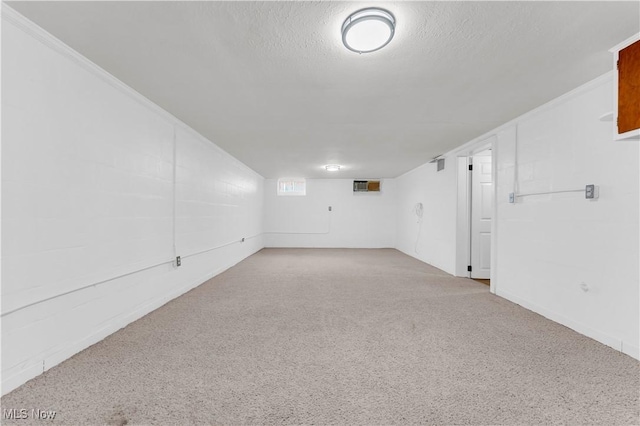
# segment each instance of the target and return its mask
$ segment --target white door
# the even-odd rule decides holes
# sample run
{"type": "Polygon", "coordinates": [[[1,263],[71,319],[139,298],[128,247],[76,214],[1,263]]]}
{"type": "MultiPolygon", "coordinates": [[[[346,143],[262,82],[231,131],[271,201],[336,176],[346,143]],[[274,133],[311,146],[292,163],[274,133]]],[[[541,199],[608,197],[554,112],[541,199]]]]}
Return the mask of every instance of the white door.
{"type": "Polygon", "coordinates": [[[471,278],[486,279],[490,279],[491,251],[491,233],[493,186],[492,179],[492,162],[491,151],[485,151],[472,157],[471,228],[471,278]]]}

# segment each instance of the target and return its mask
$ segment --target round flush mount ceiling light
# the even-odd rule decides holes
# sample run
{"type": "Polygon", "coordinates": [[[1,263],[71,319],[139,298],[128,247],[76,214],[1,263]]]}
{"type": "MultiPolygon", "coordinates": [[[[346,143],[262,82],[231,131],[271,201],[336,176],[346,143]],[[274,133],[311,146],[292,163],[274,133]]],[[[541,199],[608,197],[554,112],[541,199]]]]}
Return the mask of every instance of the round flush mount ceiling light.
{"type": "Polygon", "coordinates": [[[339,171],[341,167],[341,166],[336,164],[328,164],[330,165],[326,165],[325,168],[328,171],[332,171],[330,172],[339,171]]]}
{"type": "Polygon", "coordinates": [[[342,40],[345,46],[350,50],[359,53],[367,53],[376,51],[387,45],[393,38],[395,31],[395,19],[393,15],[386,10],[378,8],[366,8],[358,11],[350,15],[345,21],[342,26],[342,40]]]}

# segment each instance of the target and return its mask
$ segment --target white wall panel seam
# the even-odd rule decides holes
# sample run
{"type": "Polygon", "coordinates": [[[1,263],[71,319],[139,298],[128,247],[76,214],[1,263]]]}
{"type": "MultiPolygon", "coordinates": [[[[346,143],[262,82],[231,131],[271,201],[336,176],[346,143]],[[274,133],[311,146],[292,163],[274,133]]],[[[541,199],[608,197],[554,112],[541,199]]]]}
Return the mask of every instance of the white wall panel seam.
{"type": "Polygon", "coordinates": [[[176,129],[174,125],[172,129],[173,133],[173,155],[172,176],[173,180],[172,185],[172,227],[173,249],[173,256],[175,260],[177,256],[176,235],[176,190],[177,182],[176,184],[177,168],[177,144],[176,129]]]}

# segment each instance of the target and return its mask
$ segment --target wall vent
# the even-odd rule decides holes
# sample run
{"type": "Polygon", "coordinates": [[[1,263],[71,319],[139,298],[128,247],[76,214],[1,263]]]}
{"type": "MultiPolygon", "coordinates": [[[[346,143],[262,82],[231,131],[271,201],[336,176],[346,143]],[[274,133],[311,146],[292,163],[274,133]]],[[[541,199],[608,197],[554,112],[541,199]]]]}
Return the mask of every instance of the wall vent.
{"type": "Polygon", "coordinates": [[[380,192],[381,185],[379,180],[353,180],[353,192],[380,192]]]}

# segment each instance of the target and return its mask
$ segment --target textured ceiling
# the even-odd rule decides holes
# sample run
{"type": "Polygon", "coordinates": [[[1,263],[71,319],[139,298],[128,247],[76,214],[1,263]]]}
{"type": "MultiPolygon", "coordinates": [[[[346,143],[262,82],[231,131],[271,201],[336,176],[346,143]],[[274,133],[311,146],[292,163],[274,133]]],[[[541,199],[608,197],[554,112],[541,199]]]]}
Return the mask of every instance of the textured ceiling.
{"type": "Polygon", "coordinates": [[[613,62],[608,49],[640,30],[639,2],[385,2],[363,3],[339,2],[8,2],[14,8],[189,125],[265,177],[297,176],[308,177],[395,177],[519,115],[610,70],[613,62]],[[373,4],[389,9],[397,19],[396,36],[384,50],[359,56],[341,45],[340,25],[351,12],[373,4]],[[344,165],[343,171],[331,175],[321,167],[329,162],[344,165]]]}

